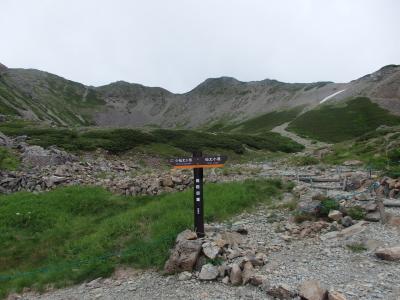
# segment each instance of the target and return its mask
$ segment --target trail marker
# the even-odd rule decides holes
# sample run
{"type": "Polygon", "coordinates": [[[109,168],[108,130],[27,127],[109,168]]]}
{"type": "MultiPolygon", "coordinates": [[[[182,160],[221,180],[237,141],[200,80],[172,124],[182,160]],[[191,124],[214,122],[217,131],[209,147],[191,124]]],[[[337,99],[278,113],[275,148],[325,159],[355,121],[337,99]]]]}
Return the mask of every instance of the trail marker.
{"type": "Polygon", "coordinates": [[[194,179],[193,183],[194,187],[194,230],[199,237],[204,237],[204,218],[203,207],[204,209],[203,200],[203,168],[218,168],[223,167],[228,157],[219,155],[203,156],[201,151],[194,151],[192,157],[173,158],[169,160],[170,164],[177,169],[193,169],[194,173],[194,179]]]}

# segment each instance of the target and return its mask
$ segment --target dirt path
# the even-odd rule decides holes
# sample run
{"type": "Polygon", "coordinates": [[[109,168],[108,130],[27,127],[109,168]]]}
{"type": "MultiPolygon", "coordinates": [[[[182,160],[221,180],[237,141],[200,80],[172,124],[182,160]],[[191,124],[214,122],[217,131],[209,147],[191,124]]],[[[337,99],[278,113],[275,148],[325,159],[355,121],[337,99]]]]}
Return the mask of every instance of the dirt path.
{"type": "Polygon", "coordinates": [[[280,134],[283,136],[290,138],[298,143],[303,145],[308,149],[315,149],[320,148],[325,146],[329,146],[329,144],[321,142],[312,143],[312,141],[308,139],[303,138],[292,132],[287,131],[286,128],[288,127],[289,123],[284,123],[284,124],[277,126],[270,131],[275,132],[280,134]]]}

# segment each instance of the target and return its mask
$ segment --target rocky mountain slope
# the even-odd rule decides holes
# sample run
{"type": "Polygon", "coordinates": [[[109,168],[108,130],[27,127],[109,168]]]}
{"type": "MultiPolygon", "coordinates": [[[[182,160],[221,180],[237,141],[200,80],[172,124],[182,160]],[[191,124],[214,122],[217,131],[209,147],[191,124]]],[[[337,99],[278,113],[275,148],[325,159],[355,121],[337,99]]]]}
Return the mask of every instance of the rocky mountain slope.
{"type": "Polygon", "coordinates": [[[319,82],[313,83],[285,83],[268,79],[260,81],[242,82],[230,77],[212,78],[208,79],[189,92],[182,94],[174,94],[162,88],[144,86],[121,81],[98,87],[92,87],[77,83],[46,72],[29,69],[10,69],[0,64],[0,114],[19,115],[26,119],[41,120],[61,125],[92,125],[117,127],[122,126],[130,127],[148,125],[155,125],[163,127],[178,127],[193,128],[220,122],[237,122],[252,118],[266,113],[300,107],[312,108],[323,102],[339,101],[358,96],[366,96],[394,114],[400,114],[400,66],[392,65],[386,66],[375,72],[348,83],[319,82]]]}

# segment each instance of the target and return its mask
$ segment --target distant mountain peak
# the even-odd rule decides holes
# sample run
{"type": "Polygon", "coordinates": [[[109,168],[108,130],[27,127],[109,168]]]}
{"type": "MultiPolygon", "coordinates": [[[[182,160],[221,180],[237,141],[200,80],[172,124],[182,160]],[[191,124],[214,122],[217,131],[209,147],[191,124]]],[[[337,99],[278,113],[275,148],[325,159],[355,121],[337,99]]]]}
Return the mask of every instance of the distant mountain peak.
{"type": "Polygon", "coordinates": [[[197,86],[192,90],[188,93],[196,92],[194,93],[207,94],[212,93],[216,91],[220,91],[220,89],[229,88],[244,83],[234,78],[226,76],[222,76],[222,77],[213,78],[209,78],[204,81],[197,86]]]}
{"type": "Polygon", "coordinates": [[[4,65],[1,63],[0,64],[0,72],[8,70],[8,68],[4,65]]]}

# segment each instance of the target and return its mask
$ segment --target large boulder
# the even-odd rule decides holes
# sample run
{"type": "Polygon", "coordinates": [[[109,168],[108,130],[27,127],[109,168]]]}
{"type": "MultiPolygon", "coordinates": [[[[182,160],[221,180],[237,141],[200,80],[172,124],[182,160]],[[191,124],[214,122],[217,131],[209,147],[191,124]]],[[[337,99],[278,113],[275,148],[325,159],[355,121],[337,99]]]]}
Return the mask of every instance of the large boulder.
{"type": "Polygon", "coordinates": [[[184,231],[184,235],[183,233],[178,236],[176,244],[169,258],[165,264],[164,269],[165,273],[170,274],[186,271],[192,271],[195,265],[200,253],[202,248],[202,244],[201,240],[190,240],[186,238],[193,238],[194,236],[188,234],[188,231],[184,231]]]}

